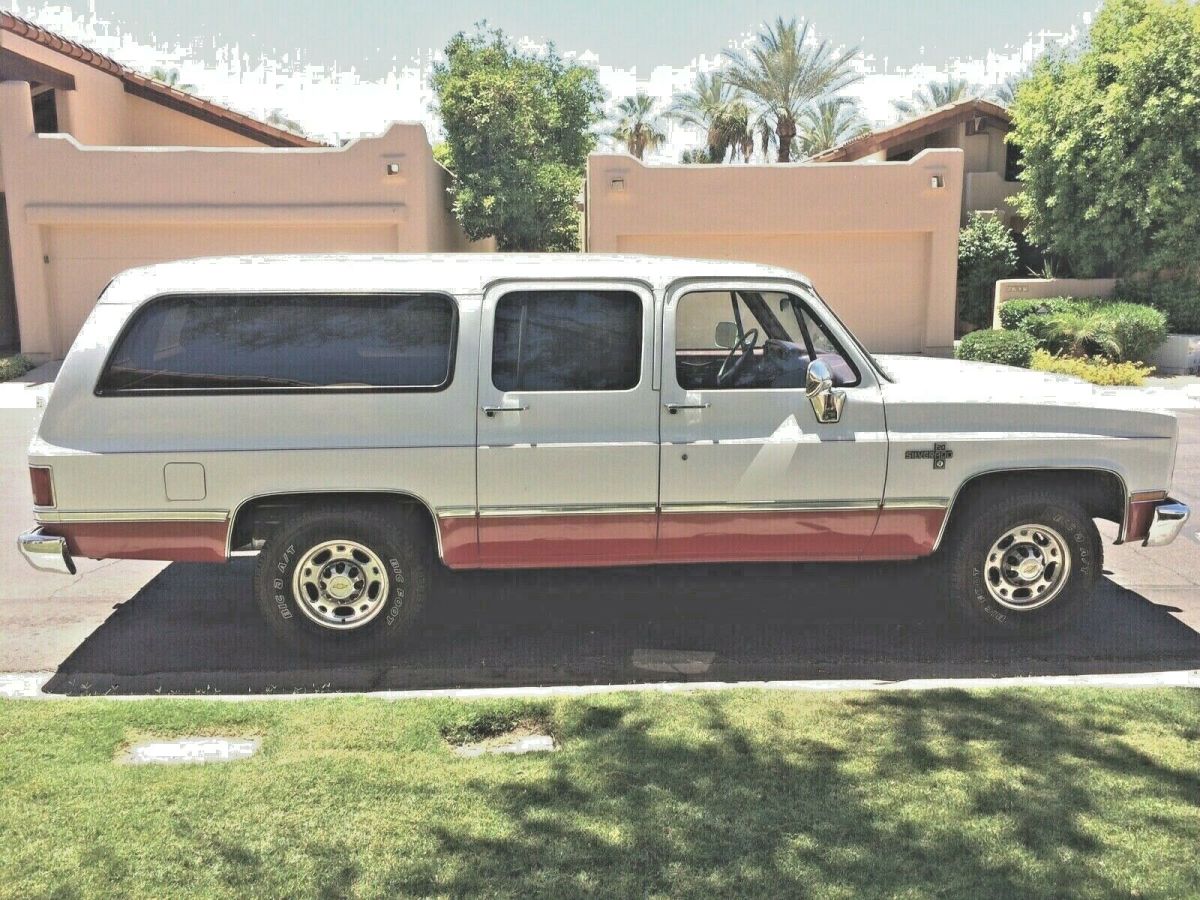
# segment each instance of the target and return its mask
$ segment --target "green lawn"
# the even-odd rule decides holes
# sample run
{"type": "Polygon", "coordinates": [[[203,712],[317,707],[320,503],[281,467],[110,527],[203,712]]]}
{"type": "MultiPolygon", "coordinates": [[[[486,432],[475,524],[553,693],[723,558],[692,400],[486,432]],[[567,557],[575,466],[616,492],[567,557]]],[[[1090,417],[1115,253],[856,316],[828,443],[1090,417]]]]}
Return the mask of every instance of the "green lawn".
{"type": "Polygon", "coordinates": [[[532,703],[331,699],[253,703],[190,701],[11,701],[0,703],[0,888],[3,896],[569,896],[1062,897],[1200,896],[1200,691],[1028,689],[972,692],[829,694],[744,691],[682,695],[628,694],[532,703]],[[264,750],[251,760],[202,766],[128,767],[113,758],[130,738],[197,733],[261,735],[264,750]],[[502,722],[544,718],[563,747],[555,754],[462,759],[452,755],[443,736],[486,733],[502,722]]]}

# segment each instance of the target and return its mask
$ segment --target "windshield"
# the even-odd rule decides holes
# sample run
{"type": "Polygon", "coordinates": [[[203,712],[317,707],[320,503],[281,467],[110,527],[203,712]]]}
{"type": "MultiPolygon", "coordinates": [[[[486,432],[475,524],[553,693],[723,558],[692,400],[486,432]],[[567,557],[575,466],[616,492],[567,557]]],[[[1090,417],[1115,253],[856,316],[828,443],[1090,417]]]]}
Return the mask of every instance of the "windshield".
{"type": "Polygon", "coordinates": [[[801,289],[801,293],[806,295],[809,302],[820,302],[829,316],[836,321],[848,338],[859,352],[880,377],[891,383],[895,383],[895,379],[882,365],[863,345],[852,331],[846,326],[844,322],[813,288],[805,287],[801,289]]]}

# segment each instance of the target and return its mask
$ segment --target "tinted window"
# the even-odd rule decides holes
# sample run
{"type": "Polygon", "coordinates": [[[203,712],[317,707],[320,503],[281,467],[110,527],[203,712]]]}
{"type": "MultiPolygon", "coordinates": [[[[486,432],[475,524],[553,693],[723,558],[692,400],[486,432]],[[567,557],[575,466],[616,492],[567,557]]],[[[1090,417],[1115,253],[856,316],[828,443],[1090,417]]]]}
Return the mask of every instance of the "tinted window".
{"type": "Polygon", "coordinates": [[[643,303],[637,294],[626,291],[568,291],[523,291],[506,294],[497,303],[493,341],[492,380],[496,388],[503,391],[594,391],[631,389],[640,381],[643,303]]]}
{"type": "Polygon", "coordinates": [[[433,294],[356,296],[303,294],[299,295],[188,295],[155,299],[138,312],[112,353],[98,388],[103,392],[175,389],[192,390],[252,390],[327,387],[385,387],[433,390],[448,383],[453,355],[456,307],[448,297],[433,294]]]}

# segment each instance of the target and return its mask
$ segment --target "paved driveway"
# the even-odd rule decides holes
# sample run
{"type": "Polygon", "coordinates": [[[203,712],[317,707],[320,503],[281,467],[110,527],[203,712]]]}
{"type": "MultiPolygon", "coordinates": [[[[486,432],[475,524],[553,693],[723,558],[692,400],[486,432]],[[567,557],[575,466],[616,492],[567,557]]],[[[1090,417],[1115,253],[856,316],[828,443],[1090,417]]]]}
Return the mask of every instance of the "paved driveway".
{"type": "MultiPolygon", "coordinates": [[[[222,565],[82,561],[75,579],[31,571],[19,558],[10,538],[29,524],[27,478],[22,455],[37,414],[31,409],[0,409],[0,519],[11,536],[0,542],[0,672],[51,672],[46,691],[62,693],[225,693],[589,684],[649,681],[948,677],[1139,672],[1200,667],[1200,560],[1193,521],[1182,539],[1168,548],[1106,547],[1106,578],[1086,614],[1067,633],[1031,642],[974,641],[950,635],[930,586],[936,575],[928,562],[869,566],[762,566],[660,567],[620,570],[440,574],[425,624],[407,653],[374,665],[330,668],[290,657],[273,644],[248,595],[251,560],[222,565]]],[[[1195,507],[1200,499],[1200,411],[1180,412],[1183,436],[1175,492],[1195,507]]]]}

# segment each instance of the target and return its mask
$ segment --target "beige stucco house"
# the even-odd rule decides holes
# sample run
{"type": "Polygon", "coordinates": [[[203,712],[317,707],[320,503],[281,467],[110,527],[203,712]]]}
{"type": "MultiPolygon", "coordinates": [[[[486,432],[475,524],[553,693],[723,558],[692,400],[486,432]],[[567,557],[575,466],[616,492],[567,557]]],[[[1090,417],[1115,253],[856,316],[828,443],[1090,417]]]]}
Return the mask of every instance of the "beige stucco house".
{"type": "Polygon", "coordinates": [[[945,106],[889,128],[866,134],[811,158],[809,162],[888,162],[909,160],[925,149],[956,148],[964,153],[964,177],[961,198],[961,216],[963,224],[970,212],[994,212],[1012,227],[1017,225],[1009,198],[1020,192],[1021,185],[1017,180],[1018,152],[1016,147],[1006,142],[1005,137],[1011,129],[1011,117],[1004,107],[982,99],[970,99],[945,106]]]}
{"type": "Polygon", "coordinates": [[[447,208],[448,172],[435,162],[423,127],[398,123],[382,135],[335,149],[284,131],[149,79],[98,53],[5,12],[0,14],[0,281],[0,346],[15,346],[38,359],[63,355],[108,279],[124,268],[156,261],[213,254],[272,252],[379,252],[490,249],[491,243],[470,245],[447,208]]]}

